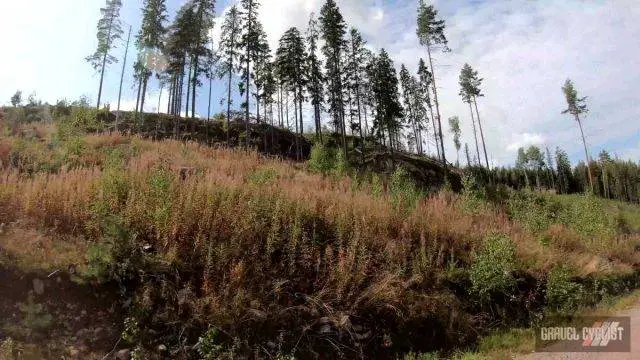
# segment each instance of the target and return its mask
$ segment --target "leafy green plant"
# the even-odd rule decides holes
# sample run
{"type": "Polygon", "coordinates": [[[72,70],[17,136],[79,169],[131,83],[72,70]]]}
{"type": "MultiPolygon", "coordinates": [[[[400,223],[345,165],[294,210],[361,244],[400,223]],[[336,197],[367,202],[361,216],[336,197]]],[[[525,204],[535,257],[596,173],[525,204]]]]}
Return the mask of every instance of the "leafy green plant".
{"type": "Polygon", "coordinates": [[[582,300],[585,295],[584,288],[581,284],[576,283],[571,280],[571,271],[567,266],[559,265],[553,268],[548,275],[547,284],[547,292],[546,292],[548,307],[552,310],[558,311],[566,313],[576,311],[581,304],[582,300]]]}
{"type": "Polygon", "coordinates": [[[308,162],[308,166],[310,170],[324,174],[331,172],[335,166],[335,152],[333,149],[326,147],[320,143],[316,143],[313,147],[311,151],[310,158],[308,162]]]}
{"type": "Polygon", "coordinates": [[[197,346],[198,352],[202,360],[214,360],[220,359],[224,351],[224,347],[220,343],[218,338],[219,332],[216,328],[212,327],[205,331],[202,335],[198,340],[197,346]]]}
{"type": "Polygon", "coordinates": [[[398,167],[391,176],[390,181],[389,188],[392,196],[392,200],[396,206],[404,206],[411,209],[423,195],[413,181],[406,169],[402,167],[398,167]]]}
{"type": "Polygon", "coordinates": [[[515,250],[515,246],[508,236],[497,234],[488,235],[480,252],[476,255],[475,260],[470,270],[470,279],[472,283],[472,292],[478,294],[482,300],[489,300],[493,294],[499,293],[510,294],[515,286],[515,280],[512,274],[516,267],[515,261],[516,255],[515,250]]]}

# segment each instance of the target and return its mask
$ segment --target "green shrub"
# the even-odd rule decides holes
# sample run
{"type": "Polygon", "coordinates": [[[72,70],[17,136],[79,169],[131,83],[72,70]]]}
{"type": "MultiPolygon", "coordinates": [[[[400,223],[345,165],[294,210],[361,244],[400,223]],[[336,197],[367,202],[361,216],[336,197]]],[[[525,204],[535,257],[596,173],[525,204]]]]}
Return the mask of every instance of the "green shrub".
{"type": "Polygon", "coordinates": [[[558,311],[566,313],[576,311],[583,301],[584,296],[586,296],[582,285],[571,281],[571,272],[569,268],[563,265],[556,265],[551,271],[548,276],[547,283],[547,289],[546,294],[547,298],[548,308],[553,311],[558,311]]]}
{"type": "Polygon", "coordinates": [[[201,359],[206,360],[216,360],[222,358],[224,351],[224,347],[220,343],[218,338],[219,332],[217,329],[212,327],[207,330],[198,340],[198,344],[197,348],[201,359]]]}
{"type": "Polygon", "coordinates": [[[87,107],[79,107],[72,107],[71,114],[67,116],[62,117],[57,128],[58,129],[57,133],[59,140],[68,140],[70,137],[79,136],[88,132],[94,132],[102,130],[104,128],[101,122],[97,120],[99,111],[95,109],[87,107]]]}
{"type": "Polygon", "coordinates": [[[472,283],[472,292],[480,296],[481,300],[489,300],[493,294],[499,293],[510,294],[515,284],[515,280],[512,274],[516,267],[515,261],[516,255],[515,250],[515,246],[509,237],[503,235],[491,234],[486,237],[482,250],[475,256],[475,261],[471,267],[470,272],[470,279],[472,283]]]}
{"type": "Polygon", "coordinates": [[[99,243],[90,244],[87,255],[87,268],[83,275],[89,278],[94,278],[102,282],[115,281],[122,284],[129,280],[136,278],[138,271],[148,268],[149,259],[143,258],[142,254],[136,243],[136,234],[131,233],[127,228],[122,225],[120,220],[114,216],[103,219],[102,225],[103,237],[99,243]]]}
{"type": "Polygon", "coordinates": [[[615,219],[607,214],[601,203],[594,196],[588,195],[583,196],[577,196],[573,198],[559,214],[559,221],[583,236],[592,238],[603,237],[612,237],[616,235],[618,226],[615,219]]]}
{"type": "Polygon", "coordinates": [[[335,150],[327,147],[320,143],[316,143],[313,147],[311,151],[310,158],[308,162],[309,169],[312,171],[327,174],[335,169],[336,157],[335,150]]]}
{"type": "Polygon", "coordinates": [[[423,195],[422,193],[415,184],[406,169],[402,167],[398,167],[391,176],[389,187],[394,205],[398,206],[413,207],[416,203],[423,195]]]}
{"type": "Polygon", "coordinates": [[[462,197],[462,210],[468,213],[476,213],[483,209],[486,202],[486,198],[484,190],[479,185],[474,175],[470,173],[466,173],[461,179],[463,188],[462,197]]]}

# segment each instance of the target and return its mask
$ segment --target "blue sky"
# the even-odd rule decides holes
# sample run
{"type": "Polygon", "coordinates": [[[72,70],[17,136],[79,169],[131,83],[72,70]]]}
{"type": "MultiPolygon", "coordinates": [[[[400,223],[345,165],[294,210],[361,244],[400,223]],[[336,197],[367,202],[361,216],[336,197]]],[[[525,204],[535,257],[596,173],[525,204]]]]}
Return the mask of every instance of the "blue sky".
{"type": "MultiPolygon", "coordinates": [[[[557,145],[567,150],[574,162],[584,157],[577,124],[569,117],[561,115],[564,105],[560,88],[567,77],[573,79],[582,95],[589,96],[588,102],[591,112],[583,121],[591,153],[595,156],[604,148],[622,158],[640,161],[640,105],[636,88],[640,81],[639,59],[640,7],[636,0],[435,0],[435,4],[446,20],[451,53],[437,53],[435,60],[443,120],[458,114],[462,122],[463,141],[473,144],[469,110],[458,98],[457,75],[465,61],[477,69],[484,78],[484,97],[479,104],[491,161],[498,164],[512,164],[518,147],[533,144],[554,149],[557,145]]],[[[2,45],[2,59],[0,65],[0,103],[8,103],[10,96],[18,89],[50,102],[63,98],[76,99],[83,94],[96,99],[98,76],[84,60],[96,47],[95,26],[104,0],[5,0],[0,2],[2,45]]],[[[372,48],[386,47],[398,66],[403,62],[414,71],[419,58],[427,55],[415,37],[415,12],[417,0],[337,0],[348,23],[361,30],[372,48]]],[[[291,26],[304,28],[312,11],[318,12],[324,0],[262,0],[261,17],[273,48],[284,31],[291,26]]],[[[109,67],[105,81],[105,100],[115,107],[121,66],[119,62],[109,67]]],[[[131,69],[135,52],[132,46],[125,76],[123,108],[132,108],[135,103],[131,69]]],[[[123,0],[122,19],[137,31],[141,0],[123,0]]],[[[212,102],[215,112],[221,108],[219,103],[225,92],[222,82],[214,82],[212,102]]],[[[158,103],[158,89],[155,83],[150,86],[146,110],[155,111],[158,103]]],[[[206,116],[208,87],[200,89],[198,113],[206,116]]],[[[185,0],[167,0],[171,16],[185,0]]],[[[445,144],[449,158],[456,158],[451,139],[447,136],[445,144]]],[[[222,13],[230,1],[218,1],[218,13],[222,13]]],[[[124,52],[122,43],[113,54],[121,58],[124,52]]],[[[310,117],[305,126],[312,126],[310,117]]]]}

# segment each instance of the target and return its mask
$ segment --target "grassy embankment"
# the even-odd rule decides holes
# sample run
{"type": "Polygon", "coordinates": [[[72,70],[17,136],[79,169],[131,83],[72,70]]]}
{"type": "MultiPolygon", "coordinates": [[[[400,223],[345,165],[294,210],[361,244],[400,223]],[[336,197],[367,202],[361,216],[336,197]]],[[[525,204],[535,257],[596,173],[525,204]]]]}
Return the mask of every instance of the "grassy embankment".
{"type": "Polygon", "coordinates": [[[541,314],[556,311],[565,312],[592,305],[638,285],[638,209],[581,196],[565,197],[504,191],[498,196],[473,187],[470,181],[462,195],[444,190],[426,197],[400,170],[391,176],[350,176],[346,166],[338,166],[322,152],[315,153],[310,165],[264,158],[252,152],[236,151],[168,140],[156,142],[120,135],[81,135],[64,127],[37,127],[16,137],[4,130],[0,142],[0,217],[5,225],[0,240],[2,266],[59,269],[71,261],[84,281],[118,282],[127,288],[126,296],[132,299],[122,343],[153,356],[153,348],[162,342],[178,357],[188,353],[187,346],[200,342],[201,357],[258,353],[260,357],[293,356],[306,359],[315,354],[396,358],[410,351],[423,352],[467,346],[492,329],[508,326],[526,326],[541,314]],[[44,244],[28,237],[18,244],[5,234],[18,233],[33,228],[48,239],[44,244]]]}

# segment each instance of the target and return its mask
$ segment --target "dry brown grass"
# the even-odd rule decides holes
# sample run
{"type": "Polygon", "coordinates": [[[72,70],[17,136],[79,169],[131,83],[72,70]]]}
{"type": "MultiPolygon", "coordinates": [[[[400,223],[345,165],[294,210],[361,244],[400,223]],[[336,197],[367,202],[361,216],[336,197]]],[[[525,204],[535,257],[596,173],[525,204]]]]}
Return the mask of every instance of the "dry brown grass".
{"type": "MultiPolygon", "coordinates": [[[[586,274],[628,273],[639,259],[633,252],[618,255],[613,259],[608,252],[584,246],[577,234],[559,226],[548,229],[549,246],[543,246],[537,237],[496,209],[471,214],[460,210],[461,197],[446,191],[421,200],[411,209],[393,205],[389,193],[376,197],[370,184],[355,185],[351,178],[336,179],[309,173],[289,162],[264,158],[253,152],[233,151],[171,141],[152,142],[116,134],[85,137],[88,150],[74,163],[95,165],[27,176],[10,168],[0,172],[0,214],[9,212],[59,234],[68,234],[98,241],[102,235],[100,224],[106,215],[118,215],[127,227],[138,234],[138,241],[152,243],[163,259],[196,272],[195,291],[200,295],[193,308],[205,321],[227,329],[242,329],[247,319],[265,318],[278,322],[295,321],[298,326],[313,324],[313,318],[328,316],[340,323],[344,316],[359,317],[362,322],[391,321],[399,324],[416,319],[436,318],[451,328],[463,329],[473,322],[461,312],[458,298],[445,285],[450,267],[469,267],[488,233],[505,234],[515,243],[519,268],[541,279],[555,264],[568,264],[586,274]],[[128,148],[133,156],[119,166],[107,165],[105,148],[128,148]]],[[[615,240],[626,249],[637,239],[620,238],[615,240]]],[[[304,326],[294,331],[305,335],[304,326]]]]}

